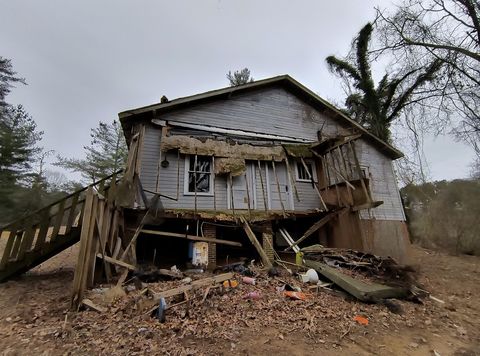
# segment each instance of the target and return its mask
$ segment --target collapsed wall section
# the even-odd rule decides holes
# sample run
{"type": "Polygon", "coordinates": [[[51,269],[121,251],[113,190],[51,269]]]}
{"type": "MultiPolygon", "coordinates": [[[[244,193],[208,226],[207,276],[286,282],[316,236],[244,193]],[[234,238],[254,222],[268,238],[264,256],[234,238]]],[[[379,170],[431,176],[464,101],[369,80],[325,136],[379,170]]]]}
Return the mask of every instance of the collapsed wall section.
{"type": "MultiPolygon", "coordinates": [[[[319,135],[328,136],[351,133],[350,129],[343,126],[325,114],[313,108],[292,94],[281,88],[271,88],[266,90],[240,95],[227,100],[221,100],[160,115],[161,120],[195,124],[201,123],[207,125],[255,131],[280,135],[290,135],[294,137],[313,141],[318,139],[319,135]]],[[[375,200],[382,201],[383,205],[360,212],[361,220],[359,224],[362,236],[355,237],[362,241],[363,248],[374,253],[389,254],[401,261],[409,243],[406,229],[398,228],[406,223],[392,165],[392,160],[381,152],[379,148],[360,138],[356,142],[360,163],[364,167],[365,176],[370,182],[370,189],[375,200]],[[383,246],[397,246],[401,244],[402,248],[393,248],[387,251],[383,246]]],[[[185,179],[186,155],[174,150],[162,152],[161,146],[162,128],[147,122],[141,157],[141,180],[143,188],[149,191],[159,192],[174,199],[161,199],[166,208],[192,209],[195,199],[194,195],[184,195],[185,179]]],[[[223,210],[228,208],[228,182],[226,176],[218,175],[214,183],[216,197],[205,195],[197,198],[204,208],[223,210]]],[[[271,186],[264,188],[271,191],[269,201],[265,201],[260,185],[260,177],[264,178],[273,171],[264,168],[262,173],[256,176],[254,191],[256,195],[256,209],[280,207],[277,197],[275,181],[271,180],[271,186]]],[[[304,182],[298,184],[296,189],[301,199],[293,199],[291,206],[296,210],[303,210],[320,207],[320,203],[310,184],[304,182]]]]}

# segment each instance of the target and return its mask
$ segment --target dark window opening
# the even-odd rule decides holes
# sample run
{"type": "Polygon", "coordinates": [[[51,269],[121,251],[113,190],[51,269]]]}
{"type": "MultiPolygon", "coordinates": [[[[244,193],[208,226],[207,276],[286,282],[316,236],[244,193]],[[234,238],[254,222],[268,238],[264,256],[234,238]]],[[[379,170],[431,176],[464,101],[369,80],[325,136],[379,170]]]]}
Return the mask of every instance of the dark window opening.
{"type": "Polygon", "coordinates": [[[203,156],[197,156],[195,163],[195,160],[195,156],[191,156],[189,159],[188,176],[188,193],[211,193],[211,178],[212,170],[211,172],[212,161],[211,157],[203,156]]]}

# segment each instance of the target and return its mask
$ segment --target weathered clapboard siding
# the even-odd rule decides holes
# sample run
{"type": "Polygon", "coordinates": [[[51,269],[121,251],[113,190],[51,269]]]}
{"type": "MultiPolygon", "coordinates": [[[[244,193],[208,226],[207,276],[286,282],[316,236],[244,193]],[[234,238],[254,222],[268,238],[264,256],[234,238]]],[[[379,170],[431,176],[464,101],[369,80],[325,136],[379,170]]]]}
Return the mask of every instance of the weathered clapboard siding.
{"type": "MultiPolygon", "coordinates": [[[[167,154],[169,165],[167,168],[161,168],[160,179],[160,190],[167,192],[164,194],[175,197],[177,193],[177,167],[180,163],[179,186],[179,197],[178,201],[168,200],[162,199],[165,208],[194,209],[195,203],[195,199],[194,195],[185,195],[184,192],[185,168],[185,155],[180,155],[180,159],[179,162],[177,153],[171,152],[167,154]]],[[[227,190],[226,185],[226,180],[224,176],[217,176],[215,180],[215,200],[217,210],[223,210],[227,209],[227,199],[226,194],[227,190]]],[[[214,209],[214,197],[213,194],[211,196],[197,195],[197,209],[202,210],[214,209]]]]}
{"type": "MultiPolygon", "coordinates": [[[[272,88],[235,96],[230,99],[218,101],[160,115],[158,119],[199,124],[300,138],[312,141],[317,140],[317,131],[321,130],[324,134],[332,136],[349,133],[348,129],[343,127],[335,120],[316,110],[282,88],[272,88]]],[[[161,129],[153,124],[146,127],[142,157],[141,180],[144,188],[174,197],[177,195],[177,164],[180,164],[179,201],[161,199],[165,207],[194,209],[194,196],[184,194],[184,155],[177,163],[177,153],[168,153],[167,158],[170,163],[167,168],[159,167],[161,129]],[[157,185],[157,176],[158,168],[160,173],[157,185]]],[[[357,146],[360,163],[369,168],[372,194],[375,200],[383,200],[384,204],[368,212],[362,212],[362,218],[375,218],[381,220],[405,220],[404,214],[396,182],[391,160],[367,141],[360,140],[357,146]]],[[[320,208],[320,201],[310,183],[296,182],[300,200],[299,202],[287,177],[281,177],[285,172],[285,165],[277,162],[276,166],[282,186],[282,200],[286,209],[290,209],[290,202],[285,193],[285,185],[289,185],[289,192],[293,197],[295,210],[304,210],[320,208]]],[[[227,186],[226,177],[216,177],[216,204],[218,210],[227,209],[227,186]]],[[[281,209],[278,190],[270,161],[268,165],[269,186],[268,184],[271,209],[281,209]]],[[[197,196],[197,209],[213,209],[213,196],[197,196]]],[[[259,210],[264,209],[260,178],[257,171],[256,178],[256,205],[259,210]]],[[[265,162],[262,162],[262,177],[266,180],[265,162]]]]}
{"type": "Polygon", "coordinates": [[[397,220],[404,221],[405,217],[391,160],[369,144],[364,141],[360,141],[356,146],[357,153],[359,157],[360,164],[368,167],[370,182],[370,186],[373,199],[383,201],[383,204],[369,212],[365,211],[361,211],[361,217],[365,219],[374,218],[381,220],[397,220]]]}
{"type": "Polygon", "coordinates": [[[300,182],[296,181],[296,185],[300,201],[297,198],[294,191],[292,191],[293,196],[294,200],[294,204],[295,210],[309,210],[322,207],[320,200],[316,192],[311,183],[304,182],[300,182]]]}
{"type": "Polygon", "coordinates": [[[260,162],[260,171],[257,162],[253,162],[255,169],[255,185],[256,209],[265,211],[265,202],[268,210],[269,207],[268,202],[269,193],[267,189],[266,173],[265,162],[260,162]],[[262,187],[262,180],[263,182],[263,190],[262,187]]]}
{"type": "MultiPolygon", "coordinates": [[[[180,161],[176,152],[162,153],[162,157],[160,157],[160,147],[161,129],[152,125],[147,125],[145,130],[144,143],[141,160],[141,170],[140,175],[143,188],[151,191],[155,191],[173,198],[177,198],[177,188],[178,190],[178,201],[162,198],[162,203],[165,208],[194,209],[195,196],[184,194],[185,156],[180,154],[180,161]],[[169,163],[168,168],[159,167],[159,161],[166,158],[169,163]]],[[[226,209],[226,181],[225,177],[217,176],[215,180],[216,206],[218,210],[226,209]]],[[[197,209],[214,209],[214,196],[203,196],[197,195],[197,209]]],[[[148,192],[147,197],[152,196],[148,192]]]]}
{"type": "Polygon", "coordinates": [[[340,126],[293,95],[281,88],[271,88],[256,92],[234,96],[227,100],[219,100],[212,103],[198,105],[194,107],[160,115],[158,118],[164,120],[170,120],[187,123],[192,123],[258,132],[299,138],[313,141],[317,140],[317,132],[325,122],[323,131],[333,135],[344,131],[340,126]]]}
{"type": "Polygon", "coordinates": [[[161,130],[151,125],[146,125],[143,141],[143,147],[141,147],[141,164],[140,175],[143,188],[153,191],[157,191],[157,186],[156,182],[157,178],[158,167],[160,156],[160,146],[161,130]]]}

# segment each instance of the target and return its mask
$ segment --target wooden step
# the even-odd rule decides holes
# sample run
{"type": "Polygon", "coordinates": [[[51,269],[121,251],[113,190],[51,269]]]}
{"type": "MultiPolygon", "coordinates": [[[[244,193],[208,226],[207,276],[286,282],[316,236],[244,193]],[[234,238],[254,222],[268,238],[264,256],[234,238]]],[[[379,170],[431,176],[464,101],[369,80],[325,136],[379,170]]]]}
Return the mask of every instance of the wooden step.
{"type": "Polygon", "coordinates": [[[9,260],[3,270],[0,271],[0,282],[3,282],[10,278],[17,276],[35,267],[71,246],[79,241],[80,233],[80,227],[73,227],[68,235],[66,235],[59,237],[54,241],[45,243],[40,250],[31,250],[25,253],[23,260],[9,260]]]}

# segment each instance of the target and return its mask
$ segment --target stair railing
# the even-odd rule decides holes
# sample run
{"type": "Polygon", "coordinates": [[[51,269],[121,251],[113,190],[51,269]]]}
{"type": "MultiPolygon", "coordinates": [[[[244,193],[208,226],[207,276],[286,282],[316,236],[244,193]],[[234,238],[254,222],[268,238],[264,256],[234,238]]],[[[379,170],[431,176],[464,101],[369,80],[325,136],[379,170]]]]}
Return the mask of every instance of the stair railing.
{"type": "Polygon", "coordinates": [[[91,187],[95,188],[100,194],[107,195],[110,190],[115,188],[117,181],[117,176],[123,171],[118,171],[54,202],[26,216],[20,218],[0,228],[0,271],[6,268],[9,262],[22,260],[26,254],[32,251],[41,251],[45,244],[56,242],[63,236],[69,234],[73,227],[80,227],[84,208],[85,196],[85,191],[91,187]],[[8,235],[6,242],[1,238],[4,233],[8,235]],[[110,183],[107,187],[105,184],[110,179],[110,183]]]}

